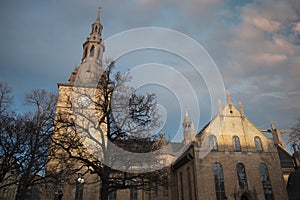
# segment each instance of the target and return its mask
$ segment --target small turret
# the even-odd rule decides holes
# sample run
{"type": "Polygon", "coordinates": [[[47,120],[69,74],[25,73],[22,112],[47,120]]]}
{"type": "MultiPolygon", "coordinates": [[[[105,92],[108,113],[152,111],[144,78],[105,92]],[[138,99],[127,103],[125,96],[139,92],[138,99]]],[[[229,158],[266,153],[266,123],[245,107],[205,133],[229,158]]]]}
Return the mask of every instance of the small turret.
{"type": "Polygon", "coordinates": [[[184,138],[183,142],[185,145],[193,141],[195,136],[195,131],[193,123],[189,117],[187,110],[186,113],[183,124],[183,128],[184,138]]]}

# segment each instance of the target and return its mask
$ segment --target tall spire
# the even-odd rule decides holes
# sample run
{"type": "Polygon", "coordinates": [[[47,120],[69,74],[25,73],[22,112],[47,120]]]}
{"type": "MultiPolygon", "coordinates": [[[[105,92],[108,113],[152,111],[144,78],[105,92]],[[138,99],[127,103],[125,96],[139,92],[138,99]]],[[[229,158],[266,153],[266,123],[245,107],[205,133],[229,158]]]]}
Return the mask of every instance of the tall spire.
{"type": "Polygon", "coordinates": [[[104,50],[104,45],[102,39],[102,31],[103,27],[100,20],[101,14],[101,7],[99,7],[97,17],[95,21],[91,26],[92,28],[91,32],[83,45],[83,52],[82,59],[82,63],[87,62],[95,62],[99,64],[103,63],[102,62],[102,58],[104,50]]]}

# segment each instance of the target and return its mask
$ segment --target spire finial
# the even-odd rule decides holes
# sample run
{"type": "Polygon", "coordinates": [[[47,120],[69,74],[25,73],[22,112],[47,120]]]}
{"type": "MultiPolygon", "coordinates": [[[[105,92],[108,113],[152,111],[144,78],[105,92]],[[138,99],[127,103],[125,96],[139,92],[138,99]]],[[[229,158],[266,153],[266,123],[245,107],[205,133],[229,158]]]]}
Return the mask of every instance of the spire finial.
{"type": "Polygon", "coordinates": [[[227,102],[228,104],[232,104],[232,103],[229,90],[227,88],[226,92],[227,102]]]}
{"type": "Polygon", "coordinates": [[[98,11],[97,20],[101,21],[100,20],[101,8],[101,6],[98,7],[98,11]]]}
{"type": "Polygon", "coordinates": [[[188,117],[189,116],[187,108],[186,110],[185,117],[188,117]]]}

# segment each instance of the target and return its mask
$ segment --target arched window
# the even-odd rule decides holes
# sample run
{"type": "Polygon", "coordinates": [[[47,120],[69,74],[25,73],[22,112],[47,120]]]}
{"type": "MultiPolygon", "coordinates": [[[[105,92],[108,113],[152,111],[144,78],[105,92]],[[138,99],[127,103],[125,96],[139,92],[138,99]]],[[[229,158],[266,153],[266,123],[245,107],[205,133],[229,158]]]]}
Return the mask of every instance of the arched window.
{"type": "Polygon", "coordinates": [[[260,174],[263,187],[264,191],[265,199],[268,200],[273,200],[273,195],[270,179],[267,166],[265,165],[267,164],[261,163],[260,164],[260,174]]]}
{"type": "Polygon", "coordinates": [[[185,131],[189,132],[191,128],[190,124],[185,124],[184,127],[185,131]]]}
{"type": "Polygon", "coordinates": [[[168,186],[168,178],[166,175],[163,179],[163,195],[164,197],[168,196],[169,187],[168,186]]]}
{"type": "Polygon", "coordinates": [[[130,193],[130,200],[137,200],[138,199],[138,195],[136,185],[136,181],[134,178],[131,182],[130,193]]]}
{"type": "Polygon", "coordinates": [[[95,32],[98,32],[98,28],[99,27],[95,26],[95,32]]]}
{"type": "Polygon", "coordinates": [[[217,139],[215,135],[210,135],[209,138],[210,149],[214,151],[217,151],[218,149],[217,139]]]}
{"type": "Polygon", "coordinates": [[[238,163],[236,167],[237,169],[237,173],[239,186],[241,189],[245,189],[248,188],[247,179],[245,168],[244,164],[240,163],[238,163]]]}
{"type": "Polygon", "coordinates": [[[158,195],[158,183],[156,180],[154,183],[154,197],[157,197],[158,195]]]}
{"type": "Polygon", "coordinates": [[[108,199],[111,200],[116,200],[117,198],[116,199],[117,195],[117,192],[115,191],[113,191],[109,193],[108,199]]]}
{"type": "Polygon", "coordinates": [[[225,199],[226,194],[225,196],[224,178],[223,174],[222,165],[219,163],[214,163],[213,168],[214,174],[215,188],[216,192],[216,196],[217,200],[221,200],[225,199]]]}
{"type": "Polygon", "coordinates": [[[233,143],[234,151],[241,151],[241,147],[239,137],[237,136],[233,136],[232,141],[233,139],[233,143]]]}
{"type": "Polygon", "coordinates": [[[95,49],[94,45],[93,45],[90,50],[90,57],[93,57],[94,55],[95,49]]]}
{"type": "Polygon", "coordinates": [[[83,200],[83,193],[84,183],[84,179],[80,177],[79,177],[76,182],[75,198],[75,200],[83,200]]]}
{"type": "Polygon", "coordinates": [[[254,139],[256,150],[257,151],[263,151],[262,143],[260,137],[256,136],[255,135],[254,139]]]}

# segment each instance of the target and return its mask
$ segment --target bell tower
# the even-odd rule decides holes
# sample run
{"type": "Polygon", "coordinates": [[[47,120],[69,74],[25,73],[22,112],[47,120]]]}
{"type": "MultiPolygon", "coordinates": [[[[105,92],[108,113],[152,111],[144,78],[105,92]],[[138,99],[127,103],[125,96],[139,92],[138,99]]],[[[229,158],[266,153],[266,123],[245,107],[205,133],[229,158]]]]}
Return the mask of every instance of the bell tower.
{"type": "Polygon", "coordinates": [[[104,44],[102,38],[102,31],[103,27],[100,20],[101,8],[100,6],[98,9],[98,14],[96,19],[94,23],[93,23],[91,27],[92,29],[90,34],[86,39],[86,40],[83,45],[83,53],[81,61],[81,65],[82,64],[86,62],[96,63],[101,65],[102,61],[103,54],[105,47],[104,49],[104,44]]]}
{"type": "Polygon", "coordinates": [[[75,68],[69,79],[70,84],[74,85],[75,81],[77,85],[96,85],[99,80],[99,78],[103,72],[103,68],[102,64],[103,58],[103,53],[105,49],[102,37],[102,33],[103,27],[100,20],[101,11],[101,7],[98,7],[98,13],[97,18],[91,26],[91,31],[85,42],[83,44],[83,52],[81,60],[81,64],[75,68]]]}

